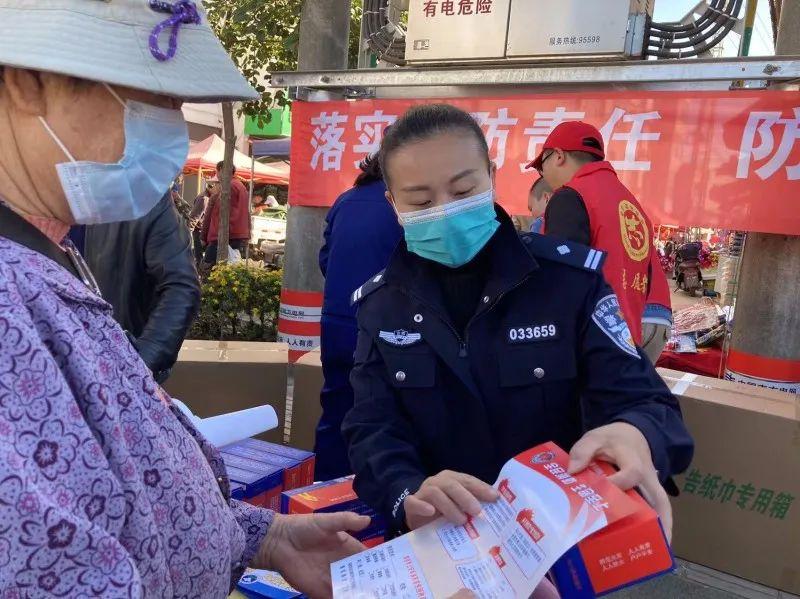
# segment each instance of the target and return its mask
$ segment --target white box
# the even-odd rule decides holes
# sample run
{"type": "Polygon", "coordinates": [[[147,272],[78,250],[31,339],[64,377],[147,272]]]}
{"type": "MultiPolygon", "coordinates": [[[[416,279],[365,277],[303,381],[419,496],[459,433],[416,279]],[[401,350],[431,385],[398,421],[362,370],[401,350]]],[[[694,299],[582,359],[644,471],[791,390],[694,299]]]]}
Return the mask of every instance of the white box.
{"type": "Polygon", "coordinates": [[[411,0],[409,7],[409,20],[406,38],[406,59],[411,63],[428,62],[454,62],[504,58],[506,48],[506,37],[511,0],[411,0]]]}
{"type": "Polygon", "coordinates": [[[577,55],[622,56],[630,55],[629,26],[635,26],[635,20],[630,17],[639,15],[639,24],[644,25],[644,17],[652,13],[653,2],[649,0],[515,0],[512,4],[508,29],[507,58],[571,56],[577,55]]]}

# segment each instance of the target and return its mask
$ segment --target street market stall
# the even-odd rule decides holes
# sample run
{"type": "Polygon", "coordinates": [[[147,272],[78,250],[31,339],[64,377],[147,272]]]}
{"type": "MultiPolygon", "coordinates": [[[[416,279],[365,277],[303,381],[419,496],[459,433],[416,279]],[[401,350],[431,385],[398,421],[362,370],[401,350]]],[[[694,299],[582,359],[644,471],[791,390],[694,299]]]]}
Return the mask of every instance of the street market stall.
{"type": "MultiPolygon", "coordinates": [[[[263,184],[288,185],[289,181],[289,164],[283,161],[267,164],[253,161],[251,157],[235,150],[233,160],[237,176],[244,181],[251,181],[263,184]]],[[[214,133],[207,138],[191,145],[188,157],[183,172],[191,175],[198,174],[202,177],[215,172],[217,163],[224,159],[225,141],[214,133]]]]}

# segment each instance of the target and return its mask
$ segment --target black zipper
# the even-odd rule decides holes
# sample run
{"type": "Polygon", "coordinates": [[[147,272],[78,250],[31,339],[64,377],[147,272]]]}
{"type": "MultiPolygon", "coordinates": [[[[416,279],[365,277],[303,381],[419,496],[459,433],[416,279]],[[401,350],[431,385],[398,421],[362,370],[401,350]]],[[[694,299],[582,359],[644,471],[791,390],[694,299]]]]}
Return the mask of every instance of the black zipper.
{"type": "Polygon", "coordinates": [[[466,357],[466,344],[456,329],[450,322],[448,318],[425,301],[423,299],[412,292],[404,290],[400,290],[411,298],[424,305],[435,314],[447,325],[457,339],[460,345],[459,353],[459,357],[466,357]]]}
{"type": "MultiPolygon", "coordinates": [[[[490,311],[509,293],[521,286],[526,282],[530,275],[530,273],[513,286],[503,291],[494,299],[484,312],[473,316],[468,323],[466,327],[466,342],[468,344],[469,334],[469,329],[473,321],[477,319],[478,317],[486,314],[490,311]]],[[[463,347],[464,355],[461,357],[467,357],[466,344],[463,347]]]]}
{"type": "Polygon", "coordinates": [[[466,333],[463,339],[456,329],[444,315],[414,293],[409,291],[404,291],[405,294],[426,306],[430,310],[438,316],[448,327],[453,333],[459,343],[459,357],[464,358],[468,357],[468,351],[469,329],[473,322],[479,317],[486,314],[498,304],[502,298],[524,284],[530,276],[530,273],[513,286],[501,292],[482,313],[474,315],[468,322],[465,328],[466,333]]]}

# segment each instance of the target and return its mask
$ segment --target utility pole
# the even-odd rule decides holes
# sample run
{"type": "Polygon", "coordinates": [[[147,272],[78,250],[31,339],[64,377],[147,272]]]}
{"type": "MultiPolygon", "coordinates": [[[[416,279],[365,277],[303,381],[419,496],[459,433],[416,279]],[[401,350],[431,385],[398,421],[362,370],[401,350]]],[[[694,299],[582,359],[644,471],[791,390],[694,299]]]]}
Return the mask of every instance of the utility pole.
{"type": "MultiPolygon", "coordinates": [[[[292,206],[288,214],[282,298],[287,298],[285,302],[296,306],[302,301],[301,307],[316,308],[317,320],[315,331],[301,328],[289,329],[297,323],[279,324],[279,332],[293,350],[297,342],[306,344],[302,347],[307,351],[309,338],[319,339],[319,311],[324,281],[319,270],[318,257],[322,242],[327,208],[292,206]],[[319,293],[319,299],[314,299],[314,293],[319,293]]],[[[351,0],[305,0],[301,13],[299,35],[298,71],[331,70],[347,69],[348,63],[348,54],[351,0]]],[[[330,94],[316,93],[317,100],[338,99],[330,94]]],[[[303,185],[302,181],[293,180],[291,185],[303,185]]]]}
{"type": "Polygon", "coordinates": [[[220,177],[221,192],[218,198],[220,204],[218,231],[217,264],[227,263],[229,242],[231,181],[233,174],[233,161],[236,139],[233,122],[233,107],[231,102],[224,102],[222,106],[223,120],[223,132],[225,140],[225,149],[223,159],[223,167],[220,177]]]}
{"type": "MultiPolygon", "coordinates": [[[[731,347],[726,368],[726,378],[784,390],[800,394],[800,291],[800,237],[750,232],[747,236],[744,250],[731,347]]],[[[776,55],[800,55],[800,2],[783,2],[778,28],[776,55]]],[[[794,198],[773,198],[779,202],[788,202],[794,198]]]]}

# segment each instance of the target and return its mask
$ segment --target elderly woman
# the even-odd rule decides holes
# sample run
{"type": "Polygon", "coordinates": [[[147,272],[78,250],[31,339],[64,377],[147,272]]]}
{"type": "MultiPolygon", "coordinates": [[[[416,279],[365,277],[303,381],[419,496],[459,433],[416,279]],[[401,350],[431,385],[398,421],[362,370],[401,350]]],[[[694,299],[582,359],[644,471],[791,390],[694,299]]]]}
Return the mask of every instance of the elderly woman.
{"type": "Polygon", "coordinates": [[[93,286],[92,275],[64,239],[70,225],[130,220],[147,213],[164,194],[184,163],[188,148],[187,128],[180,110],[182,101],[240,100],[254,95],[211,32],[199,7],[187,0],[172,3],[153,0],[0,0],[0,69],[0,490],[0,597],[225,597],[246,565],[274,569],[312,596],[330,595],[329,563],[363,548],[343,531],[363,529],[369,519],[352,514],[288,517],[230,500],[228,480],[217,452],[190,425],[156,383],[93,286]]]}

